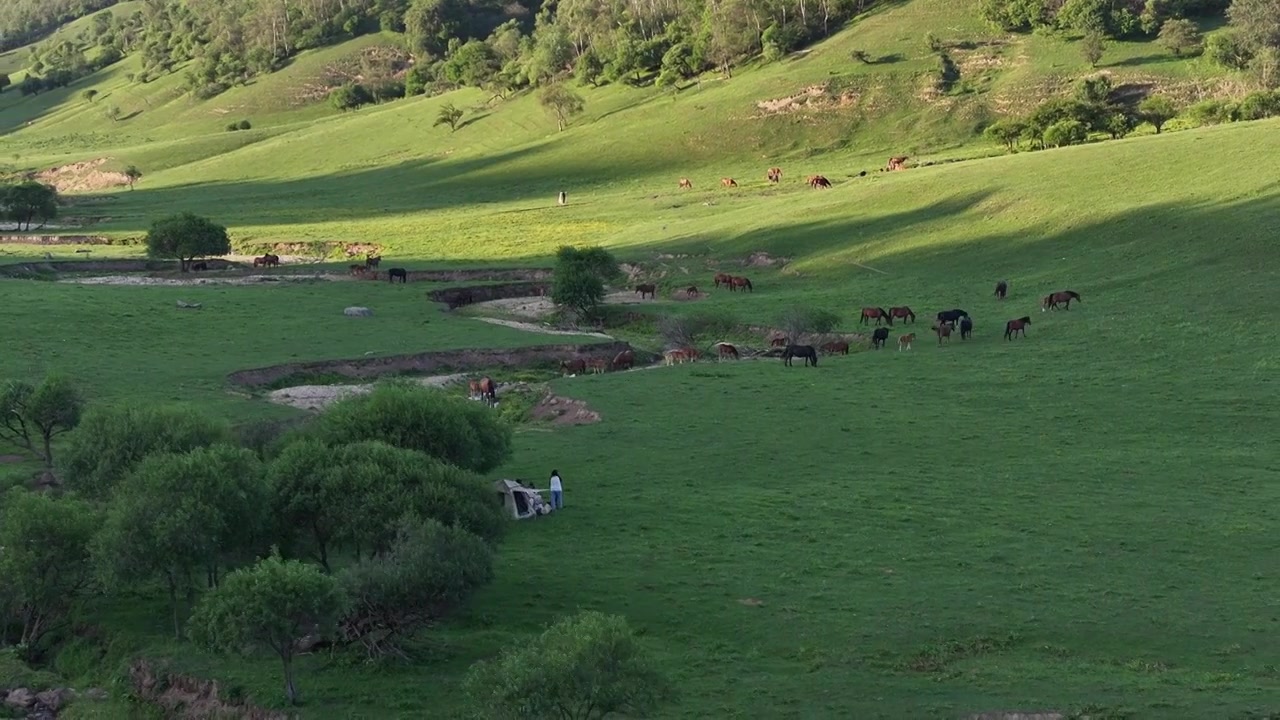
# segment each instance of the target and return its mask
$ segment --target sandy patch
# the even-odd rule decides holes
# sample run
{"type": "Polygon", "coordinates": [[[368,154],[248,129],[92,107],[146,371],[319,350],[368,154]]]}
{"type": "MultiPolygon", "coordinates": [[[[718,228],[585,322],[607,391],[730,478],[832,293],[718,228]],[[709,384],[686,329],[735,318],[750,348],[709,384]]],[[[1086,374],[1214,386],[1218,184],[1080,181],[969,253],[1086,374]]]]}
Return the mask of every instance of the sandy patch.
{"type": "Polygon", "coordinates": [[[302,274],[257,275],[221,277],[211,276],[206,277],[176,278],[152,277],[141,275],[113,275],[62,279],[57,282],[90,285],[155,286],[243,285],[255,285],[265,283],[350,280],[347,276],[328,273],[306,273],[302,274]]]}
{"type": "Polygon", "coordinates": [[[531,415],[535,420],[548,421],[556,425],[578,425],[598,422],[602,419],[598,413],[590,409],[584,401],[553,395],[549,395],[531,410],[531,415]]]}
{"type": "MultiPolygon", "coordinates": [[[[306,410],[321,410],[338,401],[347,397],[366,394],[372,391],[374,383],[346,385],[303,385],[272,391],[265,396],[271,402],[306,410]]],[[[465,381],[468,376],[462,373],[446,375],[416,378],[412,380],[426,387],[445,387],[456,382],[465,381]]]]}
{"type": "MultiPolygon", "coordinates": [[[[497,299],[475,303],[470,307],[481,308],[489,308],[509,314],[535,319],[541,319],[554,313],[555,305],[549,297],[540,296],[497,299]]],[[[655,299],[647,297],[641,300],[640,295],[632,290],[621,290],[606,294],[603,303],[617,305],[651,303],[655,299]]],[[[582,333],[553,331],[549,334],[582,334],[591,335],[592,333],[582,333]]],[[[487,318],[478,318],[487,321],[491,320],[487,318]]],[[[505,324],[500,322],[494,324],[505,324]]]]}
{"type": "Polygon", "coordinates": [[[106,157],[88,161],[74,163],[42,171],[36,174],[36,180],[55,187],[59,193],[100,190],[115,187],[128,185],[128,178],[123,172],[103,171],[99,168],[111,159],[106,157]]]}

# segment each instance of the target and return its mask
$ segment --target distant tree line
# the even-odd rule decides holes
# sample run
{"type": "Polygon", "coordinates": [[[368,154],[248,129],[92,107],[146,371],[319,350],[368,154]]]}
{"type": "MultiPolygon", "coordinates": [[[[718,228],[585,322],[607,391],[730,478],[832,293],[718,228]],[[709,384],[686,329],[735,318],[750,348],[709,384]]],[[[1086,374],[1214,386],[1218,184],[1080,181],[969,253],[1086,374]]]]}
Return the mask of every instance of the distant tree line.
{"type": "Polygon", "coordinates": [[[64,23],[116,4],[119,0],[5,0],[0,6],[0,52],[16,48],[38,39],[64,23]]]}

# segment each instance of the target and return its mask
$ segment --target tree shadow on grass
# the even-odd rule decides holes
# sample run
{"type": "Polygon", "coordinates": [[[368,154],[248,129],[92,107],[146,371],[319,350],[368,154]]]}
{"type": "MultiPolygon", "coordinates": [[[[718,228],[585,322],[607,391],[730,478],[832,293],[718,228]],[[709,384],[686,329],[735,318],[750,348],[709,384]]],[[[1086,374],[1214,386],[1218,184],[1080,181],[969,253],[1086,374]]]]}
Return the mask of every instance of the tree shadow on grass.
{"type": "Polygon", "coordinates": [[[1112,68],[1153,66],[1164,65],[1191,59],[1192,55],[1177,56],[1170,54],[1150,54],[1141,56],[1133,57],[1109,63],[1102,64],[1098,67],[1114,67],[1112,68]]]}

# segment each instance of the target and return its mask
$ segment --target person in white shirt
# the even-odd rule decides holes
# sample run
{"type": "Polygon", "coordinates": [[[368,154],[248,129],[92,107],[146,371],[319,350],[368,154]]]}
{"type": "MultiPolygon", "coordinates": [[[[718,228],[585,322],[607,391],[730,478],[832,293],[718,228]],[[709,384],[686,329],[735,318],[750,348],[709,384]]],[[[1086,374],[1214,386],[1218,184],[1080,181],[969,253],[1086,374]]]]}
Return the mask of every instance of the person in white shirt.
{"type": "Polygon", "coordinates": [[[552,470],[550,481],[550,488],[552,504],[553,509],[558,510],[563,508],[563,494],[561,478],[557,470],[552,470]]]}

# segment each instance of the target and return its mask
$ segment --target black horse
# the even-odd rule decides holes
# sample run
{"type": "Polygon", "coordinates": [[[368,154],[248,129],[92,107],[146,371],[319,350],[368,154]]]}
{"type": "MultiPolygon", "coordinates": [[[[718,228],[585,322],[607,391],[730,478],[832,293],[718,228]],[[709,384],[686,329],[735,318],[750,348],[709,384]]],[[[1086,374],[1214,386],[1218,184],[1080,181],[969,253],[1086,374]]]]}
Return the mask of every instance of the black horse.
{"type": "Polygon", "coordinates": [[[1008,289],[1008,280],[1001,280],[996,283],[994,294],[999,300],[1005,299],[1008,289]]]}
{"type": "Polygon", "coordinates": [[[203,261],[192,263],[190,270],[195,271],[207,271],[208,267],[207,263],[203,261]]]}
{"type": "Polygon", "coordinates": [[[809,345],[787,345],[783,353],[784,365],[789,367],[792,366],[792,358],[796,357],[803,358],[806,366],[812,365],[816,367],[818,363],[818,356],[814,347],[809,345]]]}
{"type": "Polygon", "coordinates": [[[960,309],[953,309],[951,310],[939,312],[936,317],[939,323],[947,323],[954,329],[958,321],[962,318],[968,316],[967,311],[960,309]]]}
{"type": "Polygon", "coordinates": [[[960,326],[960,335],[962,340],[968,339],[971,336],[973,324],[971,318],[967,315],[961,318],[959,328],[960,326]]]}
{"type": "Polygon", "coordinates": [[[394,283],[397,277],[403,283],[407,283],[407,271],[403,268],[392,268],[388,270],[388,281],[394,283]]]}
{"type": "Polygon", "coordinates": [[[872,336],[872,345],[873,349],[882,349],[885,345],[889,337],[889,329],[882,327],[875,330],[872,336]]]}

